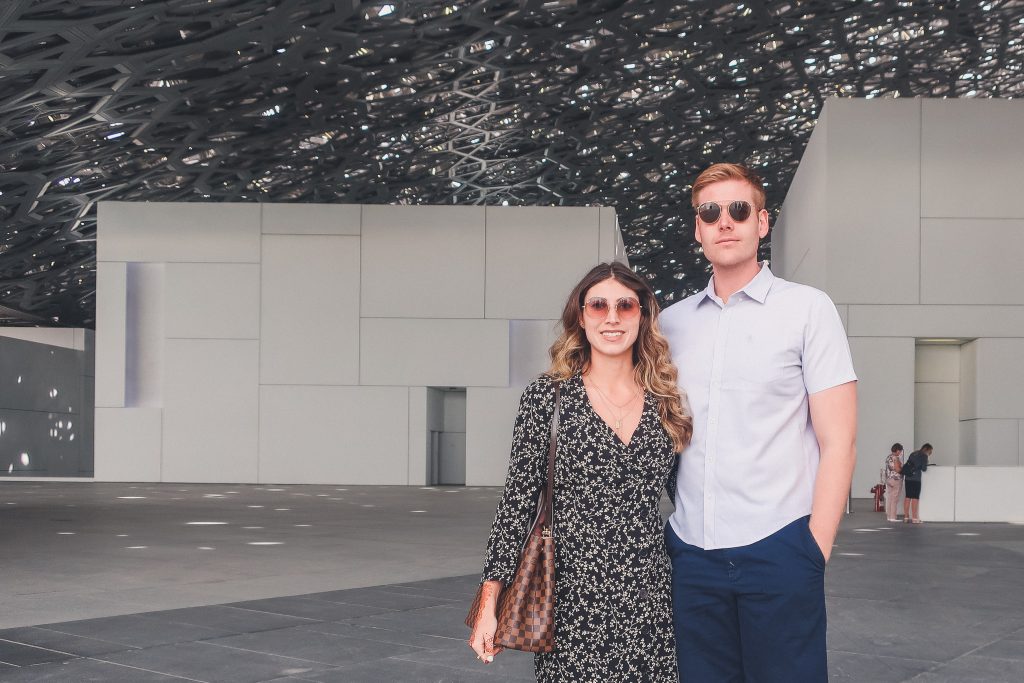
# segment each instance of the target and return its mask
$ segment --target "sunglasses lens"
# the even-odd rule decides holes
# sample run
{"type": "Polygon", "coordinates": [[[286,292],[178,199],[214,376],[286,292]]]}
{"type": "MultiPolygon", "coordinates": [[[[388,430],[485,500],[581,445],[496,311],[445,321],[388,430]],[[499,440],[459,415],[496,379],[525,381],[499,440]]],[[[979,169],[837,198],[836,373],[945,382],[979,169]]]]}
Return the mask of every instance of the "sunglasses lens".
{"type": "Polygon", "coordinates": [[[594,298],[586,301],[584,309],[587,314],[593,317],[603,317],[607,315],[609,308],[607,300],[602,298],[594,298]]]}
{"type": "Polygon", "coordinates": [[[721,208],[717,203],[711,202],[701,203],[697,208],[698,215],[703,222],[711,224],[716,222],[719,220],[721,213],[721,208]]]}
{"type": "Polygon", "coordinates": [[[732,201],[729,206],[729,213],[732,218],[737,221],[744,221],[750,216],[752,207],[747,201],[732,201]]]}
{"type": "Polygon", "coordinates": [[[621,298],[617,303],[617,310],[621,319],[633,319],[640,313],[640,305],[638,301],[632,298],[621,298]]]}

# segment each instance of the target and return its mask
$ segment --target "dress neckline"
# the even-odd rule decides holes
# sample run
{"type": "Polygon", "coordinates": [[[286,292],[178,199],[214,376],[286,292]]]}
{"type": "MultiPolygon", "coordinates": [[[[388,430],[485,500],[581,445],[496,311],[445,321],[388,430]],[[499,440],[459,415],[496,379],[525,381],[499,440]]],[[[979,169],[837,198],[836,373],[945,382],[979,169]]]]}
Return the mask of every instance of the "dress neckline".
{"type": "Polygon", "coordinates": [[[582,377],[582,373],[577,372],[573,379],[578,382],[578,389],[582,394],[582,399],[593,416],[616,441],[628,450],[632,447],[644,424],[650,405],[650,395],[646,390],[642,390],[643,396],[643,405],[638,423],[636,427],[633,431],[628,442],[624,441],[606,420],[599,414],[591,401],[582,377]]]}

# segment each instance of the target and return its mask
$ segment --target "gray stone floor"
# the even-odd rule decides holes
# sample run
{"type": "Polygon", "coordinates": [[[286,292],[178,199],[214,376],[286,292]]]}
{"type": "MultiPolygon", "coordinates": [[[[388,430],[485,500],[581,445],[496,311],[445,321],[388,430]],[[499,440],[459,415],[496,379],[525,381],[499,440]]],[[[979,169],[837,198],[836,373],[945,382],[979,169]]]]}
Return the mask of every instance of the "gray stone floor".
{"type": "MultiPolygon", "coordinates": [[[[371,487],[271,487],[5,483],[0,483],[0,619],[0,681],[239,681],[454,682],[533,681],[531,656],[505,652],[489,667],[478,664],[465,644],[464,617],[497,493],[495,489],[418,489],[371,487]],[[187,525],[189,521],[217,521],[225,524],[187,525]]],[[[844,521],[827,577],[831,681],[1024,682],[1024,526],[989,524],[889,525],[880,514],[858,510],[844,521]]]]}

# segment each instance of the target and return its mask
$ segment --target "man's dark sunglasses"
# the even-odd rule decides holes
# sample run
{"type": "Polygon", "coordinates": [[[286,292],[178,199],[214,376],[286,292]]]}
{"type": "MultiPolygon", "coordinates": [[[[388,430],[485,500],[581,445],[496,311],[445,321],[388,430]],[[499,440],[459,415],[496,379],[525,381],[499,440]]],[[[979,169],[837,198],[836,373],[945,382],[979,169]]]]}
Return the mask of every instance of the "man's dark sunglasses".
{"type": "MultiPolygon", "coordinates": [[[[713,202],[710,201],[699,204],[696,209],[697,214],[704,223],[713,224],[717,222],[721,217],[723,203],[713,202]]],[[[729,213],[733,220],[740,222],[744,221],[751,215],[752,207],[748,201],[736,200],[727,204],[729,213]]]]}

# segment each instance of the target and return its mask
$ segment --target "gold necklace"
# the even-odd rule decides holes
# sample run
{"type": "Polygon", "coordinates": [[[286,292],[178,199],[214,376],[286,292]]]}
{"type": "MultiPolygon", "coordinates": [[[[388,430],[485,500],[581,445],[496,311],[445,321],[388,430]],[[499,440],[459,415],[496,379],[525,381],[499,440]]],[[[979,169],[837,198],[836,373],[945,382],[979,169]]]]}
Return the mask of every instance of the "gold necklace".
{"type": "Polygon", "coordinates": [[[594,387],[604,402],[605,402],[616,421],[615,425],[613,429],[617,432],[622,429],[623,419],[633,411],[629,407],[640,392],[639,386],[634,393],[626,403],[622,405],[616,404],[609,399],[591,377],[590,382],[594,387]],[[627,411],[621,415],[616,412],[615,408],[627,411]]]}

